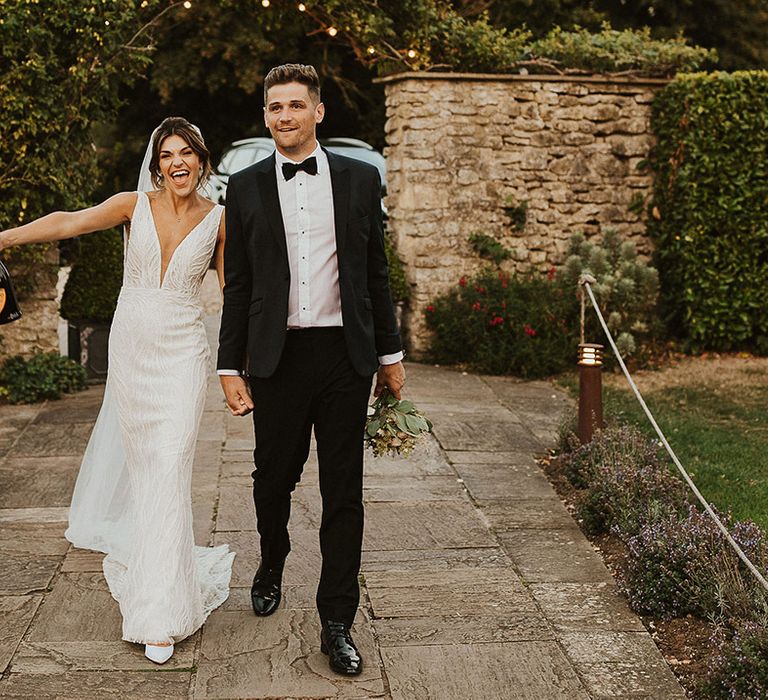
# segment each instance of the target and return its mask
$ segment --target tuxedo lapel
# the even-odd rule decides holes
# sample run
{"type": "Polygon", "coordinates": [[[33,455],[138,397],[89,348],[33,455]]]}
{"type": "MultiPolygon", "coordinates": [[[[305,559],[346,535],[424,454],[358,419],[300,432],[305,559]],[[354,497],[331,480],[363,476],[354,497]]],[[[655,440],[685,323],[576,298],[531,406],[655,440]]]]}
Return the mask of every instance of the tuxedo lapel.
{"type": "Polygon", "coordinates": [[[258,187],[266,219],[281,250],[287,261],[287,247],[285,230],[277,187],[275,165],[276,160],[274,153],[264,161],[264,167],[257,172],[258,187]]]}
{"type": "Polygon", "coordinates": [[[351,182],[349,169],[341,159],[324,149],[327,156],[330,169],[333,199],[335,234],[338,254],[342,254],[346,240],[346,236],[349,213],[351,182]]]}

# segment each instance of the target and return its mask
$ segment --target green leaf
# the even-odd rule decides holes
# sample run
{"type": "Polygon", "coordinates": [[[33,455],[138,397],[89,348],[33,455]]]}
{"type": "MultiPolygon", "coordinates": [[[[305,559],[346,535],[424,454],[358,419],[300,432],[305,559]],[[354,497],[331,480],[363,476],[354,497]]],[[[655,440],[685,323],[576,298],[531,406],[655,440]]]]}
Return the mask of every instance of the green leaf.
{"type": "Polygon", "coordinates": [[[408,427],[408,432],[414,435],[419,435],[423,428],[421,422],[417,416],[410,415],[406,415],[405,420],[408,427]]]}

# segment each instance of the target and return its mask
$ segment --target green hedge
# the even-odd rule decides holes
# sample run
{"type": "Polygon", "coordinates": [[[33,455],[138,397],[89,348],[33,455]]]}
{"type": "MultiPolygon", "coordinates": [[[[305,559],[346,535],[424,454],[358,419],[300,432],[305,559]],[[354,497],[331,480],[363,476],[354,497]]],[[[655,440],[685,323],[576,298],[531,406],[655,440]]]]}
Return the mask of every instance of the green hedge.
{"type": "Polygon", "coordinates": [[[123,242],[121,233],[115,229],[79,237],[77,243],[74,262],[62,296],[60,311],[61,317],[74,321],[87,321],[97,323],[111,323],[122,282],[123,256],[123,242]]]}
{"type": "Polygon", "coordinates": [[[49,399],[59,399],[63,393],[72,393],[85,388],[86,374],[84,368],[74,361],[60,356],[56,352],[36,354],[29,358],[14,356],[7,359],[0,366],[0,397],[14,404],[33,403],[49,399]]]}
{"type": "Polygon", "coordinates": [[[768,71],[680,75],[658,94],[653,105],[653,128],[659,142],[650,160],[656,174],[654,197],[650,208],[649,231],[656,244],[664,308],[671,328],[684,338],[692,350],[725,350],[746,349],[768,354],[768,71]]]}

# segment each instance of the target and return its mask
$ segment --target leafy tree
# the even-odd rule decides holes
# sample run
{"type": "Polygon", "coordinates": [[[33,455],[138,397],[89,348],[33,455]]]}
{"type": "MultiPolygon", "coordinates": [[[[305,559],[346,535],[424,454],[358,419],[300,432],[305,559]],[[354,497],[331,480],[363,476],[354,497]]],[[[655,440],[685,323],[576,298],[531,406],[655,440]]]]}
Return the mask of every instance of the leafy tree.
{"type": "Polygon", "coordinates": [[[768,66],[768,4],[763,0],[624,0],[620,3],[609,0],[600,0],[597,4],[606,14],[612,25],[619,28],[649,26],[657,38],[669,38],[681,33],[694,43],[716,50],[720,58],[720,66],[728,70],[764,68],[768,66]]]}
{"type": "MultiPolygon", "coordinates": [[[[96,157],[92,144],[93,124],[113,114],[119,103],[119,86],[130,83],[147,67],[152,43],[152,28],[158,16],[177,10],[181,3],[144,2],[139,10],[128,0],[107,3],[90,0],[48,0],[44,3],[4,0],[0,20],[0,229],[16,225],[55,209],[80,207],[88,202],[97,178],[96,157]]],[[[7,256],[15,270],[20,293],[30,293],[36,279],[52,274],[45,246],[12,249],[7,256]]]]}

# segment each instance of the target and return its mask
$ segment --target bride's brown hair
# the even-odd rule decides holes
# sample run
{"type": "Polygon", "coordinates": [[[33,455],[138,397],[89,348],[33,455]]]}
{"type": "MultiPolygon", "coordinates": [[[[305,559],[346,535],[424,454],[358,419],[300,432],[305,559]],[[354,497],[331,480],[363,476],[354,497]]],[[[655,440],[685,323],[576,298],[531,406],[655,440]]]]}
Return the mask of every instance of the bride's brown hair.
{"type": "Polygon", "coordinates": [[[208,180],[212,172],[210,154],[199,130],[183,117],[168,117],[161,122],[154,135],[152,143],[152,153],[149,168],[153,185],[157,190],[162,187],[162,177],[159,165],[160,153],[160,148],[164,140],[171,135],[176,135],[182,138],[199,158],[201,165],[201,171],[198,183],[198,188],[203,186],[208,180]]]}

